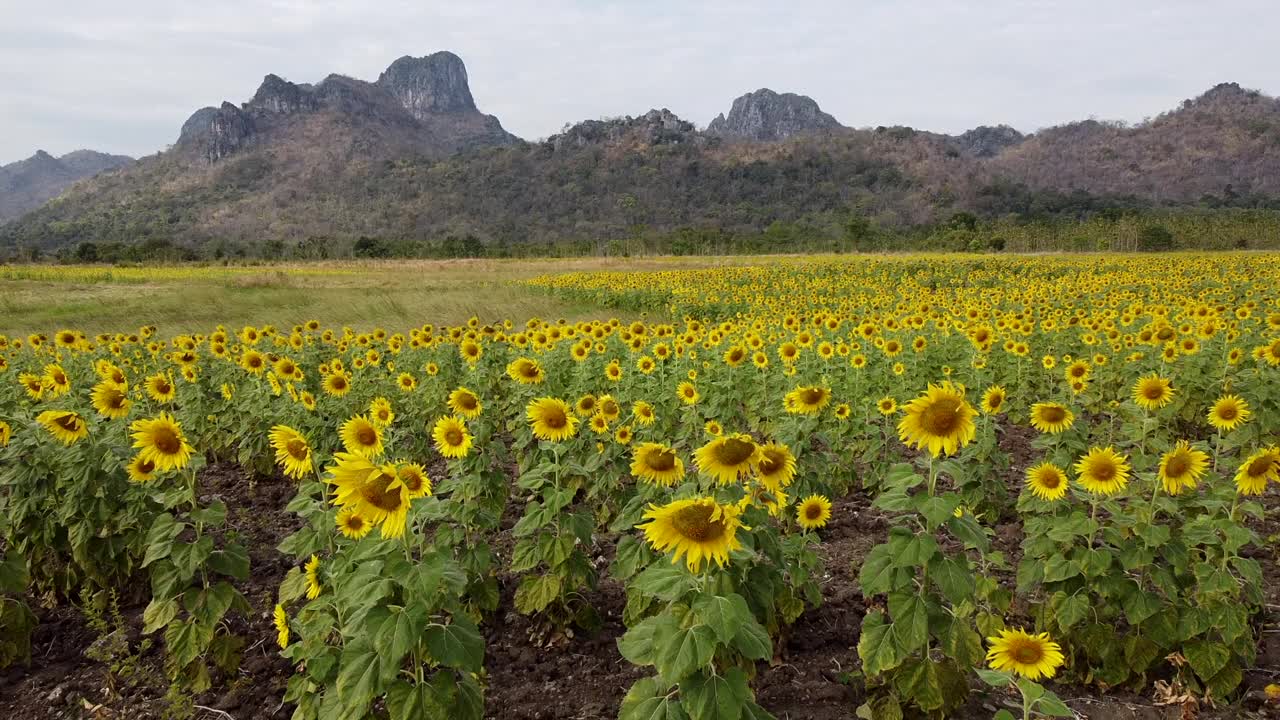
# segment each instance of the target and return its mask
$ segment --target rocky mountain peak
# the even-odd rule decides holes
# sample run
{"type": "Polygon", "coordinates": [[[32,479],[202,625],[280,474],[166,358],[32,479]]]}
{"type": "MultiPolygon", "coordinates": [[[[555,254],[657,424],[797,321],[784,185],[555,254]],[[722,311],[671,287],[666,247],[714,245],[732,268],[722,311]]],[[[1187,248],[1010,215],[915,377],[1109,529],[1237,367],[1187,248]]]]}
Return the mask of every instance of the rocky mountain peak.
{"type": "Polygon", "coordinates": [[[393,62],[380,76],[376,84],[388,90],[419,121],[431,113],[477,112],[477,108],[469,88],[467,72],[463,61],[456,55],[446,50],[418,58],[404,56],[393,62]]]}
{"type": "Polygon", "coordinates": [[[609,145],[631,142],[644,146],[671,145],[687,142],[702,142],[706,139],[697,133],[694,124],[683,120],[667,109],[653,109],[638,117],[626,116],[601,120],[589,120],[578,123],[547,139],[546,145],[555,150],[596,144],[609,145]]]}
{"type": "Polygon", "coordinates": [[[952,140],[953,144],[962,152],[972,156],[982,158],[994,157],[1007,148],[1023,142],[1027,136],[1015,129],[1007,125],[1002,124],[995,126],[979,126],[963,133],[952,140]]]}
{"type": "Polygon", "coordinates": [[[309,89],[288,81],[274,74],[267,74],[249,104],[253,109],[281,114],[290,114],[315,108],[316,102],[309,89]]]}
{"type": "Polygon", "coordinates": [[[791,93],[777,93],[767,87],[735,98],[728,115],[718,115],[707,128],[708,133],[730,138],[765,142],[783,140],[794,135],[839,129],[843,127],[834,117],[822,111],[812,98],[791,93]]]}

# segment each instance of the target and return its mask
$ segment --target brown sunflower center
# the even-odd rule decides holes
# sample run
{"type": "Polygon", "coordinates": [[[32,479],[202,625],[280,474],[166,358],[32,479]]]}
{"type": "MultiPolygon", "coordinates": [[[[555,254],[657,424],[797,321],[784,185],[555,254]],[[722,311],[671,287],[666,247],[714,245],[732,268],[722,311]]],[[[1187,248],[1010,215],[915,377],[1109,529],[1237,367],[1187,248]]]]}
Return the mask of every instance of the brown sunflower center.
{"type": "Polygon", "coordinates": [[[1062,479],[1058,472],[1051,470],[1045,470],[1040,473],[1039,480],[1039,484],[1043,487],[1050,490],[1056,489],[1061,485],[1062,479]]]}
{"type": "Polygon", "coordinates": [[[155,469],[155,464],[149,460],[141,460],[137,466],[137,470],[142,474],[151,474],[155,469]]]}
{"type": "Polygon", "coordinates": [[[1186,474],[1190,468],[1190,459],[1183,453],[1177,453],[1166,460],[1165,469],[1165,474],[1170,477],[1180,477],[1186,474]]]}
{"type": "Polygon", "coordinates": [[[423,487],[423,477],[415,471],[402,471],[400,475],[401,481],[410,492],[416,492],[423,487]]]}
{"type": "Polygon", "coordinates": [[[377,434],[375,429],[369,426],[365,425],[358,428],[355,433],[355,437],[360,444],[368,446],[376,444],[377,440],[377,434]]]}
{"type": "Polygon", "coordinates": [[[816,503],[811,503],[806,505],[804,511],[806,519],[811,520],[816,520],[820,518],[822,514],[822,507],[816,503]]]}
{"type": "Polygon", "coordinates": [[[1089,469],[1091,477],[1100,482],[1108,482],[1115,478],[1117,471],[1115,464],[1108,459],[1104,458],[1093,461],[1089,469]]]}
{"type": "Polygon", "coordinates": [[[1236,407],[1232,405],[1225,405],[1218,408],[1217,415],[1220,420],[1227,421],[1234,420],[1238,415],[1238,411],[1236,407]]]}
{"type": "Polygon", "coordinates": [[[807,405],[814,405],[819,403],[825,398],[825,394],[823,390],[819,388],[807,388],[801,392],[802,401],[807,405]]]}
{"type": "Polygon", "coordinates": [[[445,439],[447,444],[453,446],[460,446],[463,442],[463,436],[460,430],[456,428],[449,428],[445,433],[445,439]]]}
{"type": "Polygon", "coordinates": [[[392,489],[388,486],[396,479],[387,473],[381,473],[376,477],[366,482],[360,487],[360,492],[363,499],[382,510],[389,512],[399,509],[402,501],[401,491],[399,487],[392,489]]]}
{"type": "Polygon", "coordinates": [[[473,395],[467,394],[460,394],[457,399],[457,405],[461,408],[468,411],[475,409],[478,401],[473,395]]]}
{"type": "Polygon", "coordinates": [[[930,434],[936,436],[947,436],[957,429],[960,423],[959,404],[956,400],[949,398],[944,398],[930,404],[922,413],[920,419],[921,426],[930,434]]]}
{"type": "Polygon", "coordinates": [[[66,415],[53,419],[56,425],[69,432],[78,432],[80,428],[80,423],[79,418],[74,415],[66,415]]]}
{"type": "Polygon", "coordinates": [[[1142,388],[1142,393],[1145,398],[1151,400],[1158,400],[1163,396],[1164,392],[1163,386],[1158,383],[1148,383],[1142,388]]]}
{"type": "Polygon", "coordinates": [[[1043,659],[1043,652],[1039,644],[1020,642],[1010,649],[1010,653],[1017,662],[1024,665],[1031,665],[1038,664],[1043,659]]]}
{"type": "Polygon", "coordinates": [[[676,458],[673,452],[666,450],[660,450],[648,453],[645,457],[644,461],[647,467],[658,472],[665,472],[674,469],[676,462],[676,458]]]}
{"type": "Polygon", "coordinates": [[[292,438],[286,444],[286,450],[290,456],[297,460],[301,461],[306,459],[308,453],[308,449],[305,442],[297,438],[292,438]]]}
{"type": "Polygon", "coordinates": [[[181,441],[176,432],[170,427],[161,426],[153,430],[152,435],[152,444],[161,452],[167,455],[171,455],[178,454],[181,449],[181,441]]]}
{"type": "Polygon", "coordinates": [[[1247,468],[1247,474],[1251,477],[1259,477],[1268,473],[1271,469],[1273,465],[1273,460],[1269,457],[1262,457],[1252,461],[1247,468]]]}
{"type": "Polygon", "coordinates": [[[552,407],[544,410],[542,414],[542,420],[543,424],[552,429],[559,429],[564,428],[567,424],[567,418],[564,412],[558,408],[552,407]]]}
{"type": "Polygon", "coordinates": [[[756,447],[754,443],[736,438],[728,438],[714,446],[714,456],[718,462],[731,468],[742,464],[749,460],[755,452],[756,447]]]}
{"type": "Polygon", "coordinates": [[[671,521],[674,528],[684,537],[697,542],[705,542],[717,540],[725,535],[727,529],[722,520],[711,520],[716,506],[709,504],[690,505],[678,511],[672,517],[671,521]]]}
{"type": "Polygon", "coordinates": [[[1058,406],[1049,406],[1040,409],[1040,417],[1043,422],[1049,424],[1054,424],[1062,422],[1065,418],[1065,409],[1058,406]]]}

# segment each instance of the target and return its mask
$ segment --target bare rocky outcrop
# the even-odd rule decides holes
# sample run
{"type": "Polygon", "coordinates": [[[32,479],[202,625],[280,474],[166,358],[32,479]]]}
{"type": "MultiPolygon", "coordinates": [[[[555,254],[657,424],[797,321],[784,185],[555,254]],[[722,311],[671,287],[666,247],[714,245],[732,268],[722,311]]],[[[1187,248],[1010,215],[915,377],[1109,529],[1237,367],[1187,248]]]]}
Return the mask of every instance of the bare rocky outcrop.
{"type": "Polygon", "coordinates": [[[834,117],[822,111],[815,100],[809,97],[790,93],[777,93],[767,88],[763,88],[736,98],[728,115],[718,115],[708,126],[707,133],[732,139],[765,142],[784,140],[795,135],[836,130],[844,128],[834,117]]]}

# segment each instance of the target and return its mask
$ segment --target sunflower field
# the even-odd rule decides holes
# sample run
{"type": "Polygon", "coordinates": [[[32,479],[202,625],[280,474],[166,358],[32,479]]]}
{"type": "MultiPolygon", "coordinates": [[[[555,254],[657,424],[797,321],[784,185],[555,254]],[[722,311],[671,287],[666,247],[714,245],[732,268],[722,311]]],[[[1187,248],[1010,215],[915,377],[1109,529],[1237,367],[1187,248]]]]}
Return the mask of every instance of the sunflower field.
{"type": "Polygon", "coordinates": [[[248,677],[247,660],[268,654],[286,675],[275,701],[296,719],[516,717],[494,703],[493,639],[517,617],[537,648],[575,648],[604,632],[629,684],[597,715],[632,720],[760,720],[778,711],[758,690],[788,672],[788,655],[829,601],[832,575],[849,575],[859,602],[826,614],[852,658],[834,668],[841,714],[788,710],[788,717],[1075,717],[1079,704],[1118,694],[1159,704],[1237,710],[1280,693],[1267,679],[1267,633],[1275,633],[1277,513],[1271,486],[1280,481],[1280,257],[1258,254],[1160,256],[778,258],[724,268],[549,274],[525,282],[532,291],[601,308],[597,321],[474,317],[466,325],[352,329],[301,318],[294,327],[248,326],[169,336],[149,324],[129,333],[90,334],[74,328],[0,339],[0,668],[29,664],[40,617],[68,605],[99,616],[120,604],[141,607],[137,638],[157,653],[171,715],[194,715],[209,690],[248,677]],[[245,496],[285,490],[278,513],[290,529],[276,547],[255,547],[236,527],[243,513],[207,486],[213,468],[239,467],[245,496]],[[831,552],[831,531],[852,516],[876,519],[856,557],[831,552]],[[259,577],[274,577],[266,599],[245,590],[259,577]]]}

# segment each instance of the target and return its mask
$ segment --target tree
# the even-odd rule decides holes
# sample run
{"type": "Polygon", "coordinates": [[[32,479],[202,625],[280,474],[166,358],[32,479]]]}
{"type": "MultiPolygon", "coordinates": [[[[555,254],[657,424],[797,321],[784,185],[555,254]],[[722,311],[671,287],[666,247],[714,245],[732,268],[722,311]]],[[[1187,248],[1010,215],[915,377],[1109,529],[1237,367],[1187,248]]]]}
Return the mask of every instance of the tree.
{"type": "Polygon", "coordinates": [[[1162,225],[1151,225],[1143,228],[1140,232],[1138,240],[1138,250],[1147,252],[1164,251],[1173,250],[1174,237],[1172,233],[1162,225]]]}

